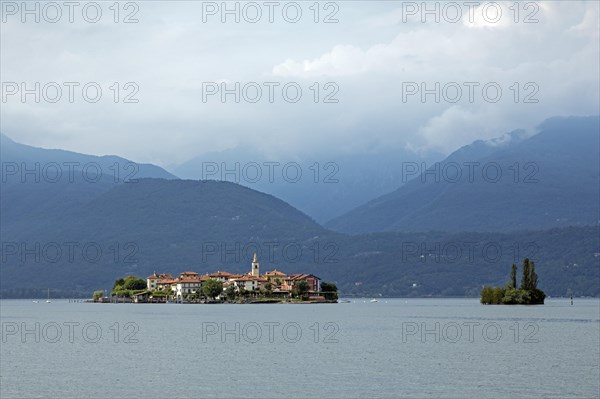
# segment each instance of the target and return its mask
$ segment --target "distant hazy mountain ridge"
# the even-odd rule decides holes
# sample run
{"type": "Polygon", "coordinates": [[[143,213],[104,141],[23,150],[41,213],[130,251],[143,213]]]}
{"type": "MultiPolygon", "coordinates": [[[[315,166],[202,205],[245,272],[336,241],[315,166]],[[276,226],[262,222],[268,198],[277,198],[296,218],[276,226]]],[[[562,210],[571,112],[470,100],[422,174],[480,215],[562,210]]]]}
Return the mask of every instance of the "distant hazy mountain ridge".
{"type": "Polygon", "coordinates": [[[442,158],[442,154],[434,153],[423,155],[407,150],[329,156],[324,158],[275,160],[259,155],[259,151],[245,148],[204,154],[196,157],[174,168],[174,173],[183,178],[226,180],[277,196],[322,223],[340,215],[376,197],[389,192],[403,184],[402,173],[402,163],[407,162],[431,162],[442,158]]]}
{"type": "MultiPolygon", "coordinates": [[[[33,171],[26,176],[34,179],[36,172],[40,179],[54,182],[57,168],[59,172],[63,173],[65,178],[69,178],[69,172],[74,170],[79,172],[84,170],[84,174],[92,180],[94,175],[102,174],[116,181],[150,177],[170,179],[178,178],[157,165],[138,163],[114,155],[100,156],[89,155],[57,149],[44,149],[17,143],[4,134],[0,134],[0,158],[4,165],[3,172],[3,177],[9,178],[15,175],[20,177],[24,172],[21,167],[22,162],[27,166],[27,170],[33,171]],[[5,164],[14,162],[17,167],[16,171],[5,164]]],[[[81,174],[77,173],[72,176],[81,174]]]]}
{"type": "Polygon", "coordinates": [[[540,127],[540,132],[532,137],[508,141],[500,145],[479,141],[460,149],[395,191],[375,199],[327,223],[326,227],[342,232],[355,234],[382,231],[506,231],[524,229],[540,229],[576,225],[594,225],[598,223],[600,210],[600,166],[599,117],[556,118],[545,121],[540,127]]]}

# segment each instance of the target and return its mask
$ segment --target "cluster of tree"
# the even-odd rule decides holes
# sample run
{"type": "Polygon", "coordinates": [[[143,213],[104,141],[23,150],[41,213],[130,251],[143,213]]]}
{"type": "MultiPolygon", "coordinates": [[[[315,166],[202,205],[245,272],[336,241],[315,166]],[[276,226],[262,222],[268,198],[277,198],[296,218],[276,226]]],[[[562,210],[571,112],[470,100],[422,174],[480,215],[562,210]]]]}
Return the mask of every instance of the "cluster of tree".
{"type": "Polygon", "coordinates": [[[123,298],[130,298],[134,293],[142,291],[146,289],[147,285],[146,280],[135,276],[126,276],[126,277],[117,279],[114,283],[113,288],[111,292],[111,296],[117,296],[123,298]]]}
{"type": "Polygon", "coordinates": [[[204,296],[213,300],[223,292],[223,282],[219,280],[213,279],[209,279],[202,284],[201,292],[204,296]]]}
{"type": "MultiPolygon", "coordinates": [[[[292,292],[293,296],[297,298],[304,300],[308,300],[310,287],[307,281],[302,280],[296,283],[292,292]]],[[[332,283],[323,282],[321,285],[320,294],[328,300],[338,300],[337,287],[335,283],[332,283]]]]}
{"type": "Polygon", "coordinates": [[[538,304],[543,304],[546,296],[544,292],[537,288],[538,277],[535,271],[535,264],[526,257],[523,262],[523,268],[520,288],[517,288],[517,267],[514,263],[511,268],[510,276],[510,280],[505,287],[491,287],[487,286],[482,289],[481,294],[481,304],[523,304],[527,305],[538,304]]]}
{"type": "Polygon", "coordinates": [[[334,283],[330,283],[322,282],[321,285],[321,294],[328,300],[336,300],[337,302],[338,296],[337,290],[338,292],[337,285],[334,283]]]}
{"type": "Polygon", "coordinates": [[[297,282],[296,282],[292,291],[292,295],[303,300],[308,300],[310,287],[307,281],[301,280],[297,282]]]}
{"type": "MultiPolygon", "coordinates": [[[[273,285],[269,282],[267,282],[260,291],[248,291],[244,289],[236,290],[235,286],[231,285],[225,291],[225,296],[229,301],[233,301],[239,298],[246,298],[259,296],[263,296],[267,298],[271,297],[273,291],[273,285]]],[[[308,300],[310,287],[306,281],[299,281],[295,286],[292,295],[296,298],[303,300],[308,300]]],[[[338,299],[337,288],[336,284],[332,283],[321,283],[321,289],[320,293],[325,297],[325,299],[334,301],[338,299]]]]}

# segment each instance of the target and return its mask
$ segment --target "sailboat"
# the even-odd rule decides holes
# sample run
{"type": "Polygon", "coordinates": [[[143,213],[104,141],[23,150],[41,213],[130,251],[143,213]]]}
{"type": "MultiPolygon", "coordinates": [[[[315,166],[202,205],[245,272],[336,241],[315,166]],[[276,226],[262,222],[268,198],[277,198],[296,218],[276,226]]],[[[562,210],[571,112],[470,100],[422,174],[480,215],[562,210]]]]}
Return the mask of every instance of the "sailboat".
{"type": "Polygon", "coordinates": [[[50,290],[48,287],[48,300],[47,298],[46,303],[51,303],[50,298],[50,290]]]}

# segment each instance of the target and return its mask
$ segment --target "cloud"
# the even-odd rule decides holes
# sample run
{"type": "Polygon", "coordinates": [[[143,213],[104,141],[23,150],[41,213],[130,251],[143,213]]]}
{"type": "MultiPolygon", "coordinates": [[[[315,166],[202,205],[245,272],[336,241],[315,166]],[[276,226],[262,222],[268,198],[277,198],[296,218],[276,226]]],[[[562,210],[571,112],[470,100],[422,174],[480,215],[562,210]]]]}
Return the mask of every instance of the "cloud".
{"type": "Polygon", "coordinates": [[[469,28],[482,29],[499,29],[508,28],[516,20],[527,19],[531,21],[536,20],[537,11],[540,6],[536,3],[532,3],[532,11],[523,16],[521,14],[520,6],[515,7],[514,4],[503,2],[484,2],[484,3],[465,12],[462,18],[463,25],[469,28]]]}
{"type": "Polygon", "coordinates": [[[289,59],[278,65],[273,68],[273,75],[278,76],[299,76],[306,77],[323,75],[325,70],[329,74],[337,76],[345,76],[365,72],[370,68],[367,64],[370,57],[359,48],[351,45],[339,45],[334,47],[331,51],[314,60],[305,60],[300,63],[289,59]]]}
{"type": "Polygon", "coordinates": [[[518,128],[531,128],[550,115],[591,114],[598,110],[599,41],[598,2],[538,2],[537,23],[527,24],[521,20],[533,10],[520,3],[519,23],[514,23],[510,3],[501,2],[503,19],[493,24],[481,16],[482,7],[476,8],[473,23],[465,23],[466,13],[459,22],[422,23],[418,15],[405,23],[397,2],[339,2],[338,24],[314,23],[309,9],[300,23],[221,23],[216,16],[211,23],[202,23],[200,2],[140,2],[139,24],[116,24],[108,19],[98,24],[77,23],[20,23],[20,18],[0,25],[2,82],[99,82],[105,90],[103,100],[93,104],[82,101],[57,103],[8,101],[1,106],[2,131],[20,142],[96,154],[116,153],[140,161],[174,165],[201,153],[251,145],[267,153],[293,157],[316,153],[359,152],[367,148],[413,148],[423,151],[432,150],[451,151],[475,139],[493,137],[518,128]],[[271,81],[302,85],[303,99],[295,104],[283,101],[279,89],[277,101],[243,102],[202,101],[203,82],[217,82],[229,85],[271,81]],[[423,102],[419,93],[403,102],[403,82],[425,83],[427,87],[463,82],[496,82],[504,89],[501,102],[486,102],[478,91],[476,101],[436,102],[431,95],[423,102]],[[110,85],[137,82],[139,103],[112,102],[110,85]],[[521,100],[532,91],[524,85],[536,82],[538,103],[526,104],[521,100]],[[336,103],[323,103],[323,99],[333,91],[326,84],[334,82],[336,103]],[[515,88],[519,90],[519,102],[513,100],[515,88]]]}

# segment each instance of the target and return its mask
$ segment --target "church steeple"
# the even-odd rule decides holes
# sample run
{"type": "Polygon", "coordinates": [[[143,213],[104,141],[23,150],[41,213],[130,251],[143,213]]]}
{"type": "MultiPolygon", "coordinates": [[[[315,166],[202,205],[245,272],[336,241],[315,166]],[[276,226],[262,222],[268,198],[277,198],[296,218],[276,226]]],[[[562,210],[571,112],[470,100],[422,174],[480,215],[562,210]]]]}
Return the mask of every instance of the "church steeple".
{"type": "Polygon", "coordinates": [[[257,277],[259,277],[259,265],[258,258],[256,253],[254,253],[251,272],[252,276],[257,277]]]}

